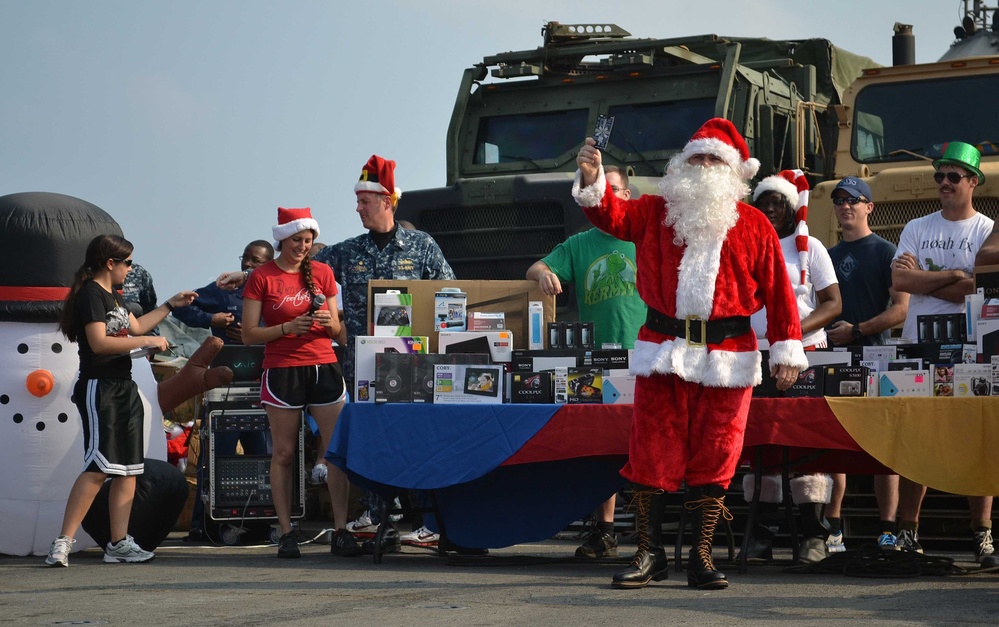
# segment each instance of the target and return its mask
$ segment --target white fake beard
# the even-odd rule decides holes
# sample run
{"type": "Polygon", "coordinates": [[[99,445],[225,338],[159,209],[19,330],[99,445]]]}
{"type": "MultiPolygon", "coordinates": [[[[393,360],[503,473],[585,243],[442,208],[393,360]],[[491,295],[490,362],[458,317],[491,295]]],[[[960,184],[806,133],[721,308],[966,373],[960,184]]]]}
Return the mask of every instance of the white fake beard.
{"type": "Polygon", "coordinates": [[[727,166],[703,167],[672,159],[667,168],[667,173],[660,181],[658,186],[669,207],[662,224],[675,228],[674,245],[681,246],[685,244],[692,245],[695,241],[706,242],[722,239],[735,224],[737,219],[736,202],[748,196],[750,191],[748,185],[727,166]]]}

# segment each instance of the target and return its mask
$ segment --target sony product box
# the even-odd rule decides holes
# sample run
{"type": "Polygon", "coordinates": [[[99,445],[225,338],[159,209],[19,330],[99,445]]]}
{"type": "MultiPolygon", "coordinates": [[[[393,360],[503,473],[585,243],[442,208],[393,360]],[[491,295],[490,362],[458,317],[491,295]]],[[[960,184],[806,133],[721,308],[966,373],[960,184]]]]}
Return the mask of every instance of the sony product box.
{"type": "Polygon", "coordinates": [[[783,397],[822,397],[825,391],[824,380],[825,371],[823,367],[818,366],[806,368],[799,373],[796,382],[783,392],[783,397]]]}
{"type": "Polygon", "coordinates": [[[978,358],[987,364],[993,355],[999,354],[999,319],[979,319],[977,323],[976,334],[976,346],[978,358]]]}
{"type": "Polygon", "coordinates": [[[929,397],[931,393],[931,377],[928,370],[898,370],[896,371],[886,371],[879,373],[878,385],[879,397],[929,397]]]}
{"type": "Polygon", "coordinates": [[[468,313],[468,331],[494,331],[505,330],[505,312],[473,312],[468,313]]]}
{"type": "Polygon", "coordinates": [[[428,337],[357,336],[355,340],[355,380],[353,398],[355,402],[375,402],[376,374],[376,354],[390,352],[410,354],[427,353],[428,337]]]}
{"type": "Polygon", "coordinates": [[[866,396],[869,370],[862,366],[852,366],[833,365],[825,367],[824,385],[825,389],[825,396],[834,397],[857,397],[866,396]]]}
{"type": "Polygon", "coordinates": [[[567,392],[566,403],[580,403],[600,404],[603,402],[602,381],[603,372],[602,368],[568,368],[567,373],[567,392]]]}
{"type": "Polygon", "coordinates": [[[974,267],[974,285],[977,292],[981,292],[984,298],[999,298],[999,265],[988,265],[974,267]]]}
{"type": "Polygon", "coordinates": [[[482,353],[489,354],[493,362],[508,362],[512,361],[513,341],[513,331],[463,332],[442,331],[438,338],[438,352],[443,354],[456,353],[482,353]]]}
{"type": "Polygon", "coordinates": [[[589,352],[590,356],[589,362],[581,365],[590,365],[608,370],[628,370],[630,363],[630,355],[633,349],[594,349],[589,352]]]}
{"type": "Polygon", "coordinates": [[[486,365],[490,363],[489,354],[469,354],[455,353],[446,355],[436,354],[415,354],[415,366],[412,370],[412,403],[433,403],[434,398],[435,374],[435,366],[439,364],[455,364],[486,365]]]}
{"type": "Polygon", "coordinates": [[[805,351],[806,360],[811,367],[834,365],[852,366],[852,353],[849,351],[845,351],[826,349],[819,349],[812,351],[805,351]]]}
{"type": "Polygon", "coordinates": [[[989,396],[991,391],[992,383],[992,364],[955,364],[954,369],[954,397],[989,396]]]}
{"type": "Polygon", "coordinates": [[[387,292],[375,294],[374,314],[375,318],[373,335],[378,336],[412,336],[412,294],[402,293],[398,291],[391,290],[387,292]]]}
{"type": "Polygon", "coordinates": [[[502,365],[471,365],[439,364],[435,367],[435,381],[434,404],[502,404],[504,397],[503,393],[504,369],[502,365]]]}
{"type": "Polygon", "coordinates": [[[559,323],[552,321],[547,323],[546,329],[548,348],[555,350],[563,348],[559,333],[559,323]]]}
{"type": "Polygon", "coordinates": [[[516,349],[512,352],[511,367],[512,372],[538,372],[558,367],[578,367],[592,365],[590,352],[580,349],[560,349],[530,350],[516,349]]]}
{"type": "Polygon", "coordinates": [[[603,378],[603,404],[634,404],[634,396],[636,376],[628,374],[626,370],[605,370],[603,378]]]}
{"type": "Polygon", "coordinates": [[[532,403],[549,404],[553,402],[553,372],[541,372],[511,373],[511,403],[532,403]]]}
{"type": "Polygon", "coordinates": [[[594,321],[580,321],[578,324],[578,335],[577,340],[580,347],[586,349],[594,349],[594,321]]]}
{"type": "Polygon", "coordinates": [[[935,342],[940,343],[963,343],[968,335],[965,326],[966,322],[964,313],[956,313],[954,314],[930,314],[917,316],[917,330],[919,343],[935,342]]]}
{"type": "Polygon", "coordinates": [[[413,389],[413,380],[412,373],[415,368],[415,354],[390,352],[376,354],[375,399],[375,403],[412,403],[413,389]]]}
{"type": "Polygon", "coordinates": [[[467,294],[456,289],[446,289],[434,293],[434,331],[440,332],[445,330],[458,331],[466,331],[466,318],[467,294]]]}
{"type": "Polygon", "coordinates": [[[932,369],[933,377],[933,384],[932,396],[949,397],[954,395],[954,364],[947,363],[945,364],[935,364],[932,369]]]}

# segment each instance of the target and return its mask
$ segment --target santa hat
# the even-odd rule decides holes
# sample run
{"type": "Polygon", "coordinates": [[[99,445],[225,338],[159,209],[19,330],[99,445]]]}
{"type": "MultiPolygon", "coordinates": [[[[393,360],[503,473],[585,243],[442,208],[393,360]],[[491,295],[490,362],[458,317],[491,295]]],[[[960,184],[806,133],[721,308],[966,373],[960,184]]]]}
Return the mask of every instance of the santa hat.
{"type": "Polygon", "coordinates": [[[778,174],[764,178],[757,186],[753,193],[752,198],[754,202],[765,192],[775,192],[784,196],[790,206],[795,208],[795,241],[801,269],[800,285],[798,290],[802,292],[807,291],[806,282],[808,245],[807,210],[809,191],[809,186],[804,173],[800,170],[783,170],[778,174]]]}
{"type": "Polygon", "coordinates": [[[394,178],[395,161],[385,159],[376,155],[372,155],[368,162],[363,167],[359,180],[354,189],[355,193],[364,192],[371,192],[390,197],[394,207],[402,193],[399,188],[395,187],[394,178]]]}
{"type": "Polygon", "coordinates": [[[685,162],[695,154],[712,154],[724,160],[741,179],[748,180],[755,176],[760,166],[760,162],[750,156],[748,147],[744,139],[732,123],[724,118],[714,118],[709,120],[693,135],[680,154],[680,160],[685,162]]]}
{"type": "Polygon", "coordinates": [[[315,239],[319,237],[320,231],[318,223],[312,216],[310,208],[286,208],[278,207],[278,224],[272,228],[272,233],[275,240],[275,248],[278,248],[281,241],[303,230],[313,230],[315,239]]]}

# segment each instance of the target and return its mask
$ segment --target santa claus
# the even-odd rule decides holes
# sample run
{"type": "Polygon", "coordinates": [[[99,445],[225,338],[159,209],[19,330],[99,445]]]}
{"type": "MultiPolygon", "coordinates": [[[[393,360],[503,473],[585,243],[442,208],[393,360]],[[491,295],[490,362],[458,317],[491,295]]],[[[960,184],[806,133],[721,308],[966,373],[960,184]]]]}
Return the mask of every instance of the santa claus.
{"type": "Polygon", "coordinates": [[[723,497],[736,469],[742,447],[752,387],[761,382],[761,358],[750,322],[751,314],[766,305],[771,370],[779,389],[788,389],[806,363],[798,315],[776,232],[760,211],[740,201],[750,193],[746,182],[758,171],[759,161],[751,158],[744,139],[729,121],[715,118],[705,123],[669,164],[659,187],[661,193],[622,201],[611,192],[602,173],[601,154],[589,137],[579,152],[573,194],[593,224],[607,233],[636,244],[638,291],[648,307],[648,317],[636,340],[631,369],[637,378],[628,462],[621,474],[634,483],[639,547],[629,568],[613,577],[614,587],[633,588],[667,578],[668,562],[649,512],[653,494],[685,488],[685,507],[691,514],[695,538],[688,562],[688,586],[704,589],[727,588],[728,580],[712,563],[711,546],[718,518],[729,515],[723,497]]]}

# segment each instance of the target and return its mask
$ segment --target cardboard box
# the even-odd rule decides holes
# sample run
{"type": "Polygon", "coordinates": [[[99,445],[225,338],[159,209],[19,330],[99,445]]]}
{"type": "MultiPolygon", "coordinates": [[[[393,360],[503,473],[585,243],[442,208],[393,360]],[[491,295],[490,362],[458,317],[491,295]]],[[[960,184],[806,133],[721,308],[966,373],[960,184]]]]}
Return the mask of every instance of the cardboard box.
{"type": "Polygon", "coordinates": [[[516,349],[512,351],[511,364],[511,371],[516,372],[538,372],[548,370],[557,367],[572,367],[592,365],[588,358],[591,358],[590,352],[580,349],[562,349],[532,350],[516,349]]]}
{"type": "Polygon", "coordinates": [[[506,329],[504,312],[477,312],[473,311],[468,314],[468,331],[497,331],[506,329]]]}
{"type": "Polygon", "coordinates": [[[938,397],[949,397],[954,395],[954,364],[945,363],[943,364],[934,364],[932,369],[933,377],[933,390],[932,395],[938,397]]]}
{"type": "Polygon", "coordinates": [[[502,365],[469,365],[437,364],[435,368],[435,381],[434,404],[502,404],[504,397],[503,391],[504,371],[502,365]]]}
{"type": "Polygon", "coordinates": [[[352,400],[356,402],[375,402],[376,374],[376,355],[380,353],[393,352],[411,354],[427,352],[428,337],[420,337],[357,336],[355,340],[355,386],[352,400]]]}
{"type": "Polygon", "coordinates": [[[443,330],[462,331],[466,330],[467,304],[467,295],[459,290],[445,289],[434,294],[434,330],[438,332],[443,330]]]}
{"type": "Polygon", "coordinates": [[[412,403],[433,403],[434,397],[435,375],[435,367],[439,364],[452,364],[485,365],[490,363],[489,356],[484,354],[451,354],[447,355],[433,354],[414,354],[415,366],[412,370],[412,403]]]}
{"type": "Polygon", "coordinates": [[[457,353],[488,353],[493,362],[512,362],[513,340],[514,334],[510,331],[497,331],[475,332],[469,331],[461,332],[441,331],[438,337],[438,352],[442,354],[457,353]]]}
{"type": "Polygon", "coordinates": [[[954,397],[989,396],[991,391],[992,383],[992,364],[955,364],[954,369],[954,397]]]}
{"type": "Polygon", "coordinates": [[[974,284],[977,292],[981,288],[984,298],[999,298],[999,265],[990,265],[988,266],[978,266],[974,268],[974,284]]]}
{"type": "Polygon", "coordinates": [[[516,348],[527,348],[528,338],[528,308],[530,300],[542,302],[545,323],[555,321],[555,298],[542,293],[537,281],[522,280],[496,281],[459,280],[449,281],[399,280],[380,279],[369,281],[368,290],[369,318],[372,314],[373,301],[372,296],[375,290],[397,289],[413,295],[413,335],[430,337],[429,352],[439,353],[434,321],[435,317],[434,297],[445,287],[457,288],[467,295],[467,311],[505,312],[508,331],[512,331],[516,348]]]}
{"type": "Polygon", "coordinates": [[[412,295],[391,291],[384,293],[378,293],[374,295],[375,306],[374,317],[374,336],[412,336],[412,295]]]}
{"type": "Polygon", "coordinates": [[[511,403],[532,403],[549,404],[553,402],[553,372],[543,372],[513,373],[511,377],[511,403]]]}
{"type": "Polygon", "coordinates": [[[929,397],[931,393],[931,378],[929,372],[925,370],[904,370],[900,371],[886,371],[879,374],[878,395],[882,397],[929,397]]]}
{"type": "Polygon", "coordinates": [[[991,356],[999,354],[999,319],[979,319],[977,324],[976,335],[976,347],[979,358],[989,362],[991,356]]]}
{"type": "Polygon", "coordinates": [[[791,385],[788,389],[783,392],[783,397],[823,397],[825,390],[824,381],[825,371],[823,367],[810,367],[801,371],[798,375],[797,381],[791,385]]]}
{"type": "Polygon", "coordinates": [[[869,370],[862,366],[850,366],[833,365],[825,367],[824,385],[825,389],[825,396],[836,397],[857,397],[866,396],[869,370]]]}
{"type": "Polygon", "coordinates": [[[558,404],[563,404],[567,402],[567,391],[568,367],[556,367],[552,369],[553,375],[553,390],[554,402],[558,404]]]}
{"type": "Polygon", "coordinates": [[[806,351],[805,355],[810,367],[834,365],[852,366],[852,353],[848,351],[823,350],[806,351]]]}
{"type": "Polygon", "coordinates": [[[603,383],[603,404],[634,404],[634,396],[636,376],[620,370],[609,370],[604,372],[603,383]]]}
{"type": "Polygon", "coordinates": [[[585,404],[601,404],[603,400],[603,370],[599,368],[568,368],[567,373],[567,403],[574,404],[578,403],[585,404]]]}

